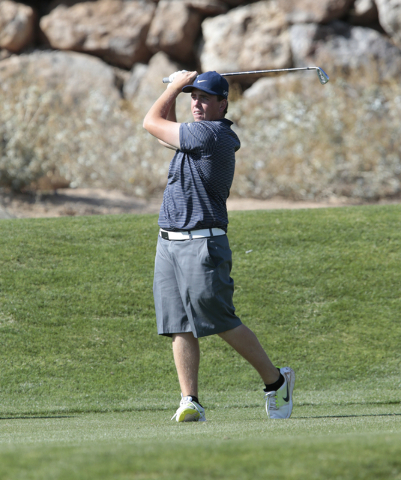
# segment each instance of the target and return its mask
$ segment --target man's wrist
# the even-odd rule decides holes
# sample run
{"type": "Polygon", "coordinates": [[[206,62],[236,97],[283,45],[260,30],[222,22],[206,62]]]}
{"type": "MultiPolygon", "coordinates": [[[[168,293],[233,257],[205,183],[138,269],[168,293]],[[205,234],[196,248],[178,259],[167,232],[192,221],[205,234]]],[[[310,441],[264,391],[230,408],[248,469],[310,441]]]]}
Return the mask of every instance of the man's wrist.
{"type": "Polygon", "coordinates": [[[165,92],[164,92],[166,96],[168,93],[168,98],[175,102],[178,96],[181,92],[181,91],[179,88],[175,87],[169,87],[171,88],[166,88],[165,92]]]}

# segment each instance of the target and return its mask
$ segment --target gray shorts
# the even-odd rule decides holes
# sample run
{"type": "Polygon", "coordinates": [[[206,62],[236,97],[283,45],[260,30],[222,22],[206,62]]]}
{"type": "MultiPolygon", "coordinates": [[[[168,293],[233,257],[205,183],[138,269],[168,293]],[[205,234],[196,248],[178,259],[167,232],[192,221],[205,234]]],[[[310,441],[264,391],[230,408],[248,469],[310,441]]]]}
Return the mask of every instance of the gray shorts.
{"type": "Polygon", "coordinates": [[[241,321],[235,314],[233,303],[234,282],[230,275],[232,264],[232,257],[227,235],[181,241],[172,241],[158,237],[153,288],[158,334],[170,336],[175,333],[192,332],[195,337],[201,337],[219,333],[229,330],[241,325],[241,321]]]}

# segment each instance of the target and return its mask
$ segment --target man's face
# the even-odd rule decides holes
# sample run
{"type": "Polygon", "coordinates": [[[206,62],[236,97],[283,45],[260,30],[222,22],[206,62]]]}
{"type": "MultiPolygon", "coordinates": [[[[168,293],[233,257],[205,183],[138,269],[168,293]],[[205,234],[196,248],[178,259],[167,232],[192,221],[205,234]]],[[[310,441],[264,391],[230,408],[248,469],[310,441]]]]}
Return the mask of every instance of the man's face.
{"type": "Polygon", "coordinates": [[[218,101],[217,96],[209,94],[201,90],[194,88],[191,93],[191,111],[193,115],[195,122],[204,120],[209,121],[217,120],[223,118],[224,114],[224,110],[227,102],[226,100],[218,101]]]}

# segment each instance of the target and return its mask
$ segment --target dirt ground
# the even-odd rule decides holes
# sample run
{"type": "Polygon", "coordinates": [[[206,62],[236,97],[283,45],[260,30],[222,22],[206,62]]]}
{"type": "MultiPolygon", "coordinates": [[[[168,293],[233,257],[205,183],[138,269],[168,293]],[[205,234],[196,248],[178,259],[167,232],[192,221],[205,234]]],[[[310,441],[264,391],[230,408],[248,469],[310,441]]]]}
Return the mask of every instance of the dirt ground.
{"type": "MultiPolygon", "coordinates": [[[[158,213],[162,198],[157,197],[146,200],[126,195],[118,191],[110,191],[99,189],[61,189],[54,193],[38,195],[26,194],[13,195],[0,193],[0,219],[72,216],[113,214],[137,214],[158,213]]],[[[228,210],[252,210],[318,208],[360,204],[362,202],[352,202],[345,200],[335,200],[328,202],[307,202],[303,201],[295,202],[284,199],[278,198],[268,200],[242,199],[229,198],[227,204],[228,210]]],[[[397,201],[379,203],[400,203],[401,199],[397,201]]]]}

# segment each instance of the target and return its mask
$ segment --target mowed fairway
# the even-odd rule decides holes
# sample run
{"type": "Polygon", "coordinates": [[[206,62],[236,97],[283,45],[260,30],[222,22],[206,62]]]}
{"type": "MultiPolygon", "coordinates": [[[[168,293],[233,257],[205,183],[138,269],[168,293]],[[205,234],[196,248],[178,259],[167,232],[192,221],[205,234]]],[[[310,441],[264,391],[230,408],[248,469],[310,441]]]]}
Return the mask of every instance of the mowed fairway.
{"type": "Polygon", "coordinates": [[[281,421],[268,421],[264,409],[262,386],[257,374],[217,337],[201,339],[201,402],[206,408],[206,424],[179,424],[169,421],[179,402],[179,388],[172,359],[171,340],[156,336],[152,292],[153,264],[157,232],[157,216],[113,216],[0,221],[0,479],[247,479],[401,479],[401,205],[310,210],[241,212],[230,213],[229,237],[233,252],[236,308],[243,321],[254,330],[277,366],[291,365],[297,375],[292,419],[281,421]]]}

